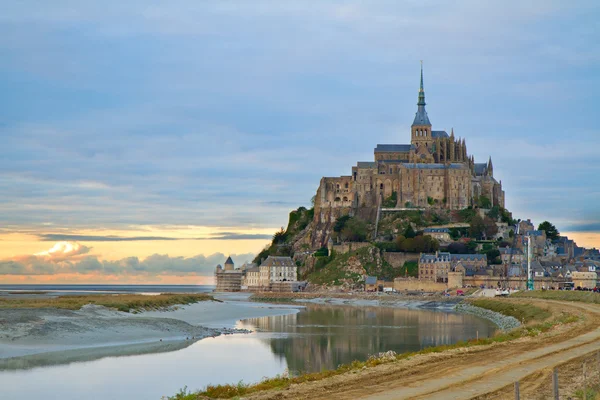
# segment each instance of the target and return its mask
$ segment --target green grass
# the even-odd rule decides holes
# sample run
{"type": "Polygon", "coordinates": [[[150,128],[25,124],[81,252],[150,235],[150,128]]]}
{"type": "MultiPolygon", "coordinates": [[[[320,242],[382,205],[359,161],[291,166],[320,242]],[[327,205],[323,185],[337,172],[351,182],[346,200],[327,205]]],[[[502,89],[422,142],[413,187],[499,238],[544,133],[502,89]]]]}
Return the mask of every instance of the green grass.
{"type": "Polygon", "coordinates": [[[87,304],[93,304],[115,309],[126,312],[164,308],[175,305],[182,305],[195,303],[200,301],[215,300],[212,296],[205,294],[162,294],[154,296],[131,294],[120,294],[118,295],[81,295],[61,296],[54,298],[0,298],[0,308],[54,308],[76,310],[87,304]]]}
{"type": "Polygon", "coordinates": [[[381,364],[403,360],[419,355],[438,353],[459,348],[469,348],[475,346],[489,345],[495,343],[502,343],[525,337],[534,337],[551,329],[555,326],[577,322],[580,318],[574,315],[563,313],[550,320],[550,313],[546,310],[530,305],[524,305],[512,308],[505,306],[509,303],[492,300],[485,300],[481,304],[494,311],[501,310],[511,313],[505,315],[521,315],[531,321],[541,320],[543,316],[546,321],[534,324],[524,325],[508,332],[502,332],[490,338],[473,339],[459,342],[451,345],[444,345],[426,348],[416,352],[398,354],[394,360],[372,357],[365,361],[354,361],[348,364],[340,365],[337,369],[305,374],[296,377],[292,377],[279,375],[275,377],[266,379],[256,384],[246,384],[242,382],[230,385],[209,385],[203,390],[195,393],[189,392],[184,388],[176,395],[167,399],[172,400],[197,400],[209,398],[220,399],[228,399],[235,398],[270,389],[280,390],[285,389],[294,384],[321,380],[329,377],[376,366],[381,364]]]}
{"type": "Polygon", "coordinates": [[[511,316],[524,323],[528,323],[534,321],[542,321],[548,319],[552,315],[550,311],[527,303],[523,304],[487,299],[474,299],[469,301],[469,303],[475,306],[497,312],[507,316],[511,316]]]}
{"type": "Polygon", "coordinates": [[[598,293],[582,291],[561,291],[553,290],[541,291],[535,290],[537,291],[522,291],[512,294],[511,297],[545,299],[550,300],[573,301],[600,304],[600,294],[598,293]]]}

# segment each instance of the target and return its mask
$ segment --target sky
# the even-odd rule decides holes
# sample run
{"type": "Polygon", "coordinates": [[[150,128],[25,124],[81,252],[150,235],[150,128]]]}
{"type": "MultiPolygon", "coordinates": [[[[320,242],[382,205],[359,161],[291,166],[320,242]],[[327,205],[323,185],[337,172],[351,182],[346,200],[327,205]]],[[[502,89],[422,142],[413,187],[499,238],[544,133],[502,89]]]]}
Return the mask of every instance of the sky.
{"type": "Polygon", "coordinates": [[[507,208],[518,218],[530,218],[537,224],[547,219],[583,246],[600,247],[600,164],[598,160],[600,141],[600,3],[594,0],[573,2],[545,0],[489,2],[477,1],[309,1],[305,0],[153,1],[22,0],[0,2],[0,283],[210,283],[214,268],[231,253],[236,264],[251,260],[287,220],[289,210],[309,205],[322,176],[348,175],[357,161],[371,161],[376,143],[408,143],[416,106],[420,63],[423,59],[428,113],[434,130],[454,130],[455,135],[466,138],[468,149],[480,163],[492,156],[495,177],[503,182],[507,208]]]}

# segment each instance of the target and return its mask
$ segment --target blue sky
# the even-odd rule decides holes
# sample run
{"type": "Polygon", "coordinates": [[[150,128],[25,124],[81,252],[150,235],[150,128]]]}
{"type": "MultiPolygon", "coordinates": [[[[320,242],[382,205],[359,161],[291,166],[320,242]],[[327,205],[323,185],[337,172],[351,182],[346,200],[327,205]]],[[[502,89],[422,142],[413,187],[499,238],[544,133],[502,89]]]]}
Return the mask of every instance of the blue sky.
{"type": "Polygon", "coordinates": [[[355,161],[370,160],[376,143],[406,143],[416,107],[420,59],[424,60],[427,108],[434,129],[455,130],[456,135],[466,138],[469,151],[480,163],[492,156],[497,179],[503,180],[508,207],[518,217],[553,221],[562,231],[600,232],[599,144],[600,72],[600,9],[597,1],[505,1],[501,2],[461,1],[147,1],[56,1],[4,1],[0,7],[0,216],[3,232],[34,231],[49,233],[104,229],[142,231],[149,226],[167,229],[191,226],[248,230],[274,229],[286,223],[289,210],[309,203],[321,177],[348,174],[355,161]]]}

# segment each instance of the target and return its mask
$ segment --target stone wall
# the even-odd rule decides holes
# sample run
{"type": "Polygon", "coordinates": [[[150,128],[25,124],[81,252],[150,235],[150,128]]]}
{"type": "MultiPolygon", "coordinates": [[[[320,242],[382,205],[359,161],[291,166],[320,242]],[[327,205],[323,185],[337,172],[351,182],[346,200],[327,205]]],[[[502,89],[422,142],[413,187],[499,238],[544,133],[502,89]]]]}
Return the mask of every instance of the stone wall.
{"type": "Polygon", "coordinates": [[[394,281],[394,289],[399,292],[408,291],[419,291],[434,292],[443,291],[447,289],[447,283],[436,283],[436,282],[420,280],[416,278],[395,278],[394,281]]]}
{"type": "Polygon", "coordinates": [[[406,261],[413,261],[418,262],[419,254],[415,253],[393,252],[384,252],[384,258],[386,262],[387,262],[395,268],[399,268],[403,266],[406,261]]]}
{"type": "Polygon", "coordinates": [[[336,244],[338,245],[333,245],[333,251],[338,254],[344,254],[353,251],[355,251],[362,248],[370,246],[370,242],[346,242],[348,243],[336,244]]]}

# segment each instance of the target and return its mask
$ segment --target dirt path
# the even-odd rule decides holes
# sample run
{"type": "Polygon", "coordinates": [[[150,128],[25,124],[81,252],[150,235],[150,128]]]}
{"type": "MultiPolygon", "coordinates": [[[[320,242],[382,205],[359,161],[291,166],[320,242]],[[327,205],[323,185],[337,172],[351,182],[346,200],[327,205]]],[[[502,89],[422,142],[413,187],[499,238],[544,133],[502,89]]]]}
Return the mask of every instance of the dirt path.
{"type": "Polygon", "coordinates": [[[554,302],[534,300],[510,300],[531,303],[550,309],[555,313],[566,312],[584,315],[584,321],[574,326],[564,326],[534,338],[519,339],[515,342],[448,351],[443,353],[418,356],[408,360],[382,365],[357,372],[344,374],[320,381],[294,386],[285,391],[260,393],[249,398],[256,399],[338,399],[359,398],[373,400],[412,399],[458,399],[485,398],[486,394],[496,392],[495,398],[503,398],[502,389],[513,384],[517,380],[525,382],[521,398],[534,398],[539,391],[531,378],[536,374],[547,373],[552,367],[600,350],[600,306],[591,304],[554,302]]]}

